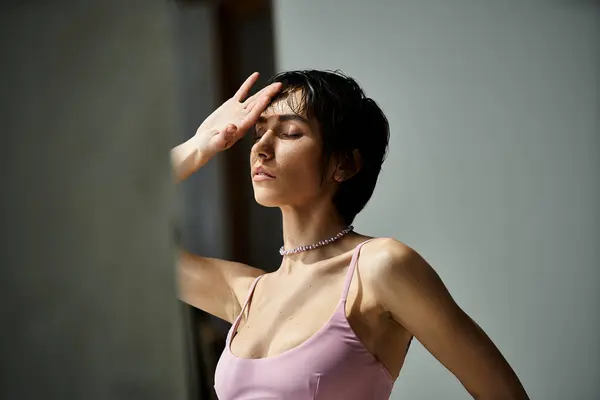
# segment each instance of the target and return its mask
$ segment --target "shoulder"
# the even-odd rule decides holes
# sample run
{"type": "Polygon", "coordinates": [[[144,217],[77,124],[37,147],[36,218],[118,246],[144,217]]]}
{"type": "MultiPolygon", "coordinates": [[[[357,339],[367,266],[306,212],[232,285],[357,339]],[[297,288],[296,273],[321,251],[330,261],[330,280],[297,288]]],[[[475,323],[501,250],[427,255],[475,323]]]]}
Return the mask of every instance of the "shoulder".
{"type": "Polygon", "coordinates": [[[381,278],[385,278],[387,274],[403,272],[403,270],[410,269],[421,256],[409,246],[393,238],[377,238],[367,243],[361,251],[361,258],[368,259],[369,269],[374,276],[381,276],[381,278]]]}
{"type": "Polygon", "coordinates": [[[397,240],[390,238],[378,238],[366,244],[361,252],[361,258],[363,258],[369,279],[379,297],[389,297],[401,293],[405,294],[421,292],[422,294],[440,283],[439,278],[433,269],[418,252],[409,246],[397,240]]]}

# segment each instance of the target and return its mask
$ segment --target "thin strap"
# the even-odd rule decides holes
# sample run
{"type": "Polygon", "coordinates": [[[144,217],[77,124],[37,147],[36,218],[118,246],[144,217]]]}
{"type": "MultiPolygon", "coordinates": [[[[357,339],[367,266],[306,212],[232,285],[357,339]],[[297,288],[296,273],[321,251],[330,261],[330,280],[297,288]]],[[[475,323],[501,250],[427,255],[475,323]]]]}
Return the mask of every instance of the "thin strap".
{"type": "Polygon", "coordinates": [[[353,253],[350,265],[348,269],[342,294],[341,300],[345,302],[347,299],[354,271],[356,266],[359,253],[362,246],[375,238],[371,238],[357,245],[353,253]]]}
{"type": "Polygon", "coordinates": [[[259,276],[255,278],[250,287],[244,304],[242,308],[240,313],[236,319],[234,323],[231,332],[233,336],[234,334],[237,329],[242,316],[248,305],[251,300],[256,285],[259,280],[263,275],[259,275],[259,276]]]}

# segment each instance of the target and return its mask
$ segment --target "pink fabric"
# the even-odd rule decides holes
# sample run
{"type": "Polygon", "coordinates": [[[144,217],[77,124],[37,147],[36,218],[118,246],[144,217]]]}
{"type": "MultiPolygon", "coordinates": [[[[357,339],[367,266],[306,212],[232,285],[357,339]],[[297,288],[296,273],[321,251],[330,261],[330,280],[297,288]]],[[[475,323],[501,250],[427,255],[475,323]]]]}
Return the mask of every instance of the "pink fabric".
{"type": "Polygon", "coordinates": [[[254,359],[239,358],[231,352],[230,345],[245,309],[250,303],[255,286],[260,276],[252,283],[242,311],[227,334],[226,347],[217,365],[215,377],[215,388],[219,400],[259,400],[274,399],[297,400],[325,399],[330,400],[340,399],[347,400],[378,400],[389,399],[394,381],[385,367],[366,349],[350,326],[345,314],[345,304],[360,249],[365,242],[356,247],[347,273],[341,298],[331,318],[317,333],[298,346],[273,357],[254,359]]]}

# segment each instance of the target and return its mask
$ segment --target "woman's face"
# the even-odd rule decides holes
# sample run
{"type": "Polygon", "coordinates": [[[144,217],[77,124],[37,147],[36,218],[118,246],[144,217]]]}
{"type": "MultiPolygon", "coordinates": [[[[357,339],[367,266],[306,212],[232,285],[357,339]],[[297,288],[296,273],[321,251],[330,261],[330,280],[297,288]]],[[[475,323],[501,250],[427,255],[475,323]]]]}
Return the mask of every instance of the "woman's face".
{"type": "MultiPolygon", "coordinates": [[[[297,115],[288,104],[288,99],[283,99],[272,104],[261,116],[256,125],[256,132],[255,143],[252,148],[250,157],[252,180],[256,201],[260,204],[268,207],[279,206],[296,206],[306,204],[328,193],[327,175],[323,185],[321,185],[322,153],[322,142],[316,121],[309,119],[304,115],[297,115]]],[[[289,95],[294,97],[292,104],[300,104],[300,94],[297,90],[289,95]]]]}

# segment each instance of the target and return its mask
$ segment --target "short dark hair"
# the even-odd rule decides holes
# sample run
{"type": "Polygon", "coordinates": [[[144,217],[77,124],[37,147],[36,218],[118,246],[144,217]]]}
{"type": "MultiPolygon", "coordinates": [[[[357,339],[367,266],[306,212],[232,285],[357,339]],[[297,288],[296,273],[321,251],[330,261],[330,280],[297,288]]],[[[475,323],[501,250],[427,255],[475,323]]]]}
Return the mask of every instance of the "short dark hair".
{"type": "Polygon", "coordinates": [[[315,118],[319,125],[323,146],[323,177],[333,154],[352,157],[352,150],[357,149],[361,157],[363,167],[352,177],[342,182],[333,198],[334,205],[346,224],[351,224],[356,216],[365,206],[372,195],[387,152],[389,140],[389,125],[386,117],[375,101],[367,97],[358,82],[338,71],[301,70],[279,73],[270,79],[268,83],[281,82],[283,86],[273,102],[287,98],[288,103],[294,112],[315,118]],[[291,93],[301,90],[301,104],[293,104],[291,93]]]}

